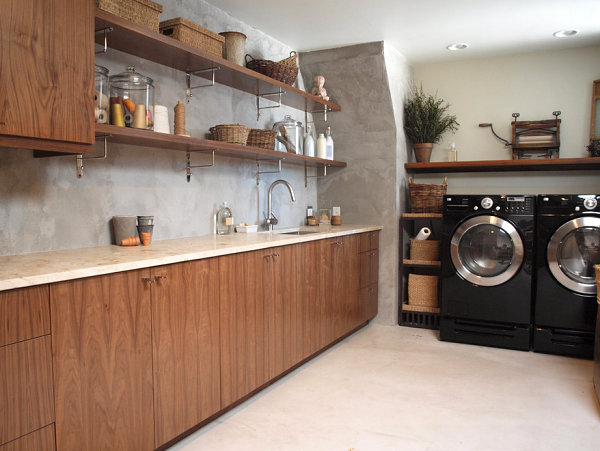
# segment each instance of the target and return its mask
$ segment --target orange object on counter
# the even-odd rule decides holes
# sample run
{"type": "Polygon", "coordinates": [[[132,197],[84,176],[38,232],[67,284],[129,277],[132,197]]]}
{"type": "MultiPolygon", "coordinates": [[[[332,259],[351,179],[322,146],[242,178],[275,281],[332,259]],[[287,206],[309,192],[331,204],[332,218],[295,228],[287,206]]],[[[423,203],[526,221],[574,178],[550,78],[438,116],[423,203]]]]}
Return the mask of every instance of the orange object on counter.
{"type": "Polygon", "coordinates": [[[152,232],[143,232],[141,233],[142,243],[145,247],[146,246],[150,245],[152,232]]]}
{"type": "Polygon", "coordinates": [[[126,238],[121,241],[121,246],[138,246],[140,245],[140,241],[139,237],[130,237],[126,238]]]}

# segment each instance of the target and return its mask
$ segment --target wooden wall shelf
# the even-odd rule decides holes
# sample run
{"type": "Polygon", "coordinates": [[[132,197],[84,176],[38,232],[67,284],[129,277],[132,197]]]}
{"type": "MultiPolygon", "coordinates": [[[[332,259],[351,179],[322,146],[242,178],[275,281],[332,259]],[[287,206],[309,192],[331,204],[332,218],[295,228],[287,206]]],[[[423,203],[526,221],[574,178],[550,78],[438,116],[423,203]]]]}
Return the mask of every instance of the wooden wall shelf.
{"type": "Polygon", "coordinates": [[[405,163],[405,170],[409,173],[461,173],[484,172],[538,171],[589,170],[600,170],[600,158],[589,158],[572,158],[503,160],[473,161],[445,162],[415,163],[405,163]]]}
{"type": "MultiPolygon", "coordinates": [[[[95,19],[95,29],[100,30],[107,27],[114,29],[107,34],[108,47],[185,72],[190,72],[208,69],[212,67],[221,67],[215,73],[215,82],[255,95],[277,92],[280,88],[286,92],[282,96],[282,104],[307,112],[323,112],[326,106],[328,111],[340,111],[342,107],[332,102],[327,101],[286,84],[221,58],[191,47],[172,38],[150,30],[102,10],[96,8],[95,19]]],[[[95,41],[99,44],[104,45],[104,34],[97,32],[95,41]]],[[[210,71],[200,76],[212,81],[212,74],[210,71]]]]}
{"type": "Polygon", "coordinates": [[[189,152],[210,151],[214,150],[215,154],[239,158],[261,160],[281,160],[285,163],[300,165],[305,165],[309,167],[347,167],[346,163],[341,161],[329,160],[260,148],[198,138],[159,133],[151,131],[104,124],[96,124],[95,133],[97,137],[108,136],[109,142],[189,152]]]}

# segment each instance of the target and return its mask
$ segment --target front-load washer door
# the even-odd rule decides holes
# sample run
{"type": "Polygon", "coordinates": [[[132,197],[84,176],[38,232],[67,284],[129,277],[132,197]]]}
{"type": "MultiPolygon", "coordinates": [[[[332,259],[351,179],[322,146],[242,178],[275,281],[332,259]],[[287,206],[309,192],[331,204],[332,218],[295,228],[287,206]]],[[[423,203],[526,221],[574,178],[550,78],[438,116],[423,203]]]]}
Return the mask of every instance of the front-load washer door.
{"type": "Polygon", "coordinates": [[[566,222],[555,231],[549,241],[547,248],[547,258],[549,269],[558,282],[571,291],[585,295],[596,295],[596,286],[595,275],[593,266],[600,263],[600,217],[579,217],[566,222]]]}
{"type": "Polygon", "coordinates": [[[508,221],[493,215],[482,215],[468,219],[459,225],[452,236],[450,243],[450,253],[452,262],[457,272],[466,280],[476,285],[489,287],[499,285],[508,281],[517,273],[522,264],[524,257],[524,246],[521,238],[515,227],[508,221]]]}

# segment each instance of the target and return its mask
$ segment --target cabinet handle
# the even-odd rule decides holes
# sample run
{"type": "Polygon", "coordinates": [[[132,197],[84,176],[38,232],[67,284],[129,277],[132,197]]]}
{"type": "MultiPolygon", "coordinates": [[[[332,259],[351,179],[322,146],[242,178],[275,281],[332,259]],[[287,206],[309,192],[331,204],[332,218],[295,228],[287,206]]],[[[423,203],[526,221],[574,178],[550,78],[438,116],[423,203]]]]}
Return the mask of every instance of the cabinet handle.
{"type": "Polygon", "coordinates": [[[272,256],[272,254],[270,254],[263,257],[263,258],[268,261],[270,261],[270,260],[272,256]]]}
{"type": "Polygon", "coordinates": [[[150,286],[153,282],[154,284],[154,280],[151,280],[153,279],[147,277],[143,277],[141,280],[144,282],[148,283],[150,286]]]}
{"type": "Polygon", "coordinates": [[[162,275],[158,275],[154,276],[155,281],[164,280],[168,279],[168,276],[162,275]]]}
{"type": "Polygon", "coordinates": [[[0,125],[6,125],[6,122],[4,121],[0,121],[0,125]]]}

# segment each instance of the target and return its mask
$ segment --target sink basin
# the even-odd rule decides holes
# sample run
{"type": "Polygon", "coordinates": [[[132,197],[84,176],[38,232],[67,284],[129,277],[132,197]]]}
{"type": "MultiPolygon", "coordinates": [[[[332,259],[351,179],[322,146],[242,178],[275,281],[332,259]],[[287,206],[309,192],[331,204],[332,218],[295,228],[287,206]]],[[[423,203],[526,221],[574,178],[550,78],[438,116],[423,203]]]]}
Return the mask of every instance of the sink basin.
{"type": "Polygon", "coordinates": [[[302,230],[298,230],[296,231],[281,232],[277,232],[278,234],[291,235],[308,235],[306,234],[318,233],[315,231],[308,231],[302,230]]]}

